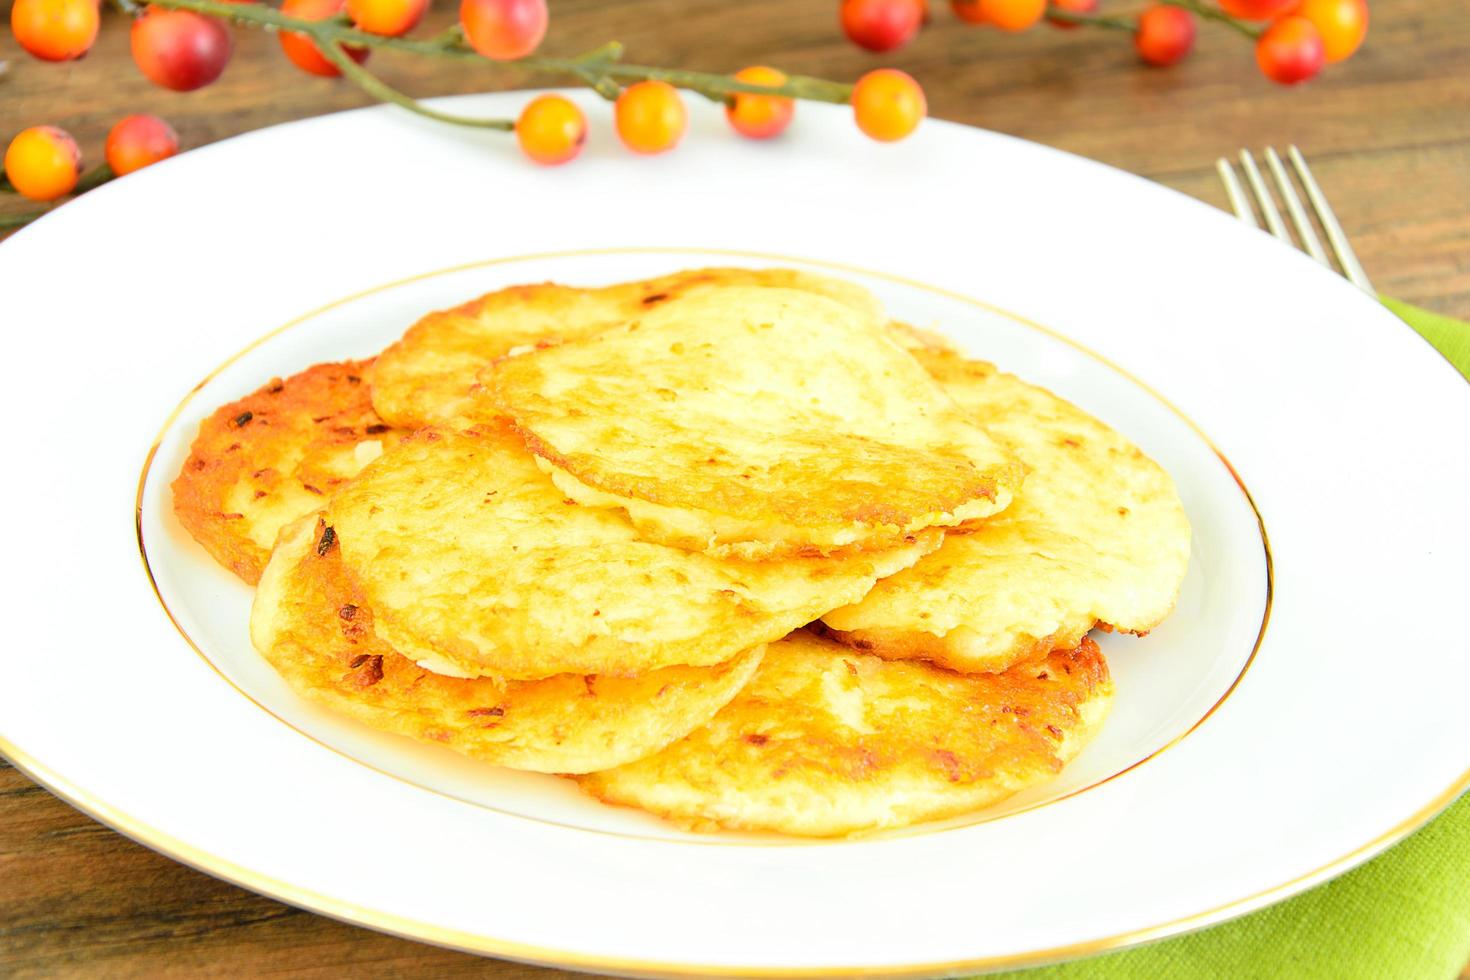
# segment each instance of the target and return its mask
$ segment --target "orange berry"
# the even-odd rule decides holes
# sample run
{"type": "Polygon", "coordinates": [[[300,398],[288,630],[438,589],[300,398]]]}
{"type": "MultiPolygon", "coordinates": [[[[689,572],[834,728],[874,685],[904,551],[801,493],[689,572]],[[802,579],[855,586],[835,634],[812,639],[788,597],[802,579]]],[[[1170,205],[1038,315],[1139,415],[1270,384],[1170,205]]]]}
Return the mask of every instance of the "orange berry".
{"type": "Polygon", "coordinates": [[[851,99],[857,124],[864,133],[875,140],[886,142],[900,140],[911,134],[927,114],[927,104],[922,88],[910,75],[895,69],[877,69],[862,76],[854,86],[851,99]]]}
{"type": "Polygon", "coordinates": [[[1041,21],[1046,11],[1046,0],[979,0],[979,5],[986,22],[1005,31],[1016,32],[1027,30],[1041,21]]]}
{"type": "Polygon", "coordinates": [[[1369,12],[1366,0],[1304,0],[1292,12],[1308,19],[1316,26],[1322,37],[1327,63],[1336,63],[1350,57],[1361,45],[1367,34],[1369,22],[1369,12]]]}
{"type": "Polygon", "coordinates": [[[1274,22],[1256,42],[1256,55],[1258,66],[1264,75],[1279,84],[1290,85],[1311,79],[1319,73],[1325,64],[1325,49],[1322,37],[1313,23],[1305,17],[1292,15],[1274,22]]]}
{"type": "Polygon", "coordinates": [[[531,54],[540,44],[546,33],[549,17],[546,0],[461,0],[460,21],[468,42],[479,54],[494,60],[514,60],[531,54]]]}
{"type": "Polygon", "coordinates": [[[1195,42],[1197,29],[1193,15],[1181,8],[1169,5],[1156,4],[1139,15],[1134,39],[1136,48],[1141,58],[1149,64],[1160,66],[1172,65],[1184,59],[1191,51],[1195,42]]]}
{"type": "Polygon", "coordinates": [[[94,42],[99,28],[98,4],[93,0],[15,0],[10,17],[12,31],[19,45],[34,57],[50,61],[60,61],[78,58],[87,52],[94,42]]]}
{"type": "Polygon", "coordinates": [[[663,81],[649,80],[632,85],[621,93],[615,103],[615,126],[621,140],[630,149],[642,154],[656,154],[672,149],[681,139],[687,126],[687,111],[677,89],[663,81]]]}
{"type": "Polygon", "coordinates": [[[110,169],[119,176],[130,173],[176,154],[179,148],[178,136],[166,122],[152,115],[134,114],[123,118],[110,129],[105,145],[105,157],[110,169]]]}
{"type": "Polygon", "coordinates": [[[11,185],[21,194],[36,201],[51,201],[73,191],[81,172],[81,154],[75,140],[63,130],[50,126],[38,126],[22,130],[9,144],[4,157],[5,174],[11,185]]]}
{"type": "MultiPolygon", "coordinates": [[[[794,117],[795,105],[793,98],[737,93],[729,98],[726,105],[726,116],[733,128],[740,134],[753,139],[767,139],[777,136],[788,127],[794,117]]],[[[738,81],[754,85],[779,86],[788,80],[784,72],[766,66],[750,66],[732,76],[738,81]]]]}
{"type": "MultiPolygon", "coordinates": [[[[336,77],[340,75],[339,69],[323,55],[315,43],[308,35],[296,32],[282,31],[279,35],[279,43],[289,60],[306,72],[323,77],[336,77]]],[[[345,6],[345,0],[285,0],[280,9],[281,14],[304,20],[317,21],[328,19],[342,12],[345,6]]],[[[365,61],[369,53],[366,48],[344,47],[345,52],[357,63],[365,61]]]]}
{"type": "Polygon", "coordinates": [[[402,36],[418,25],[428,7],[428,0],[346,0],[346,12],[356,26],[364,31],[385,36],[402,36]]]}
{"type": "Polygon", "coordinates": [[[525,106],[517,119],[515,133],[520,149],[533,161],[545,165],[557,165],[570,161],[581,152],[587,137],[587,121],[581,109],[571,101],[559,95],[548,94],[539,96],[525,106]]]}
{"type": "Polygon", "coordinates": [[[220,21],[188,11],[150,8],[142,17],[135,19],[130,30],[130,45],[133,58],[144,75],[158,85],[177,91],[191,91],[212,83],[221,75],[231,56],[233,43],[231,34],[220,21]]]}

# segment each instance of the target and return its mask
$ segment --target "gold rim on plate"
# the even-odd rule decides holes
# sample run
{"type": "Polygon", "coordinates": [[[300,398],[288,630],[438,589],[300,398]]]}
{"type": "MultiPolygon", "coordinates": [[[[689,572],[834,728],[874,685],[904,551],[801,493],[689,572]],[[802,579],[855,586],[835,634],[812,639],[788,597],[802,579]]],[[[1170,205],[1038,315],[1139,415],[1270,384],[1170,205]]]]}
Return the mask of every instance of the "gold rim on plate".
{"type": "MultiPolygon", "coordinates": [[[[662,836],[588,827],[518,812],[435,788],[382,768],[304,730],[255,698],[215,663],[175,615],[156,582],[143,531],[143,498],[160,445],[194,397],[224,370],[271,339],[322,314],[365,297],[424,280],[475,269],[544,259],[597,255],[646,254],[674,254],[753,258],[814,266],[878,278],[976,306],[1064,342],[1119,374],[1156,400],[1193,430],[1224,465],[1255,517],[1263,551],[1266,577],[1262,618],[1250,653],[1224,693],[1189,727],[1149,753],[1109,775],[1064,794],[1002,813],[990,814],[986,812],[868,835],[865,840],[910,838],[1004,820],[1076,797],[1145,765],[1192,734],[1231,697],[1249,671],[1262,644],[1270,617],[1274,588],[1274,565],[1264,520],[1243,480],[1225,455],[1194,421],[1145,383],[1110,360],[1053,329],[983,301],[898,276],[842,264],[769,253],[691,248],[611,248],[524,254],[455,265],[380,284],[330,302],[290,320],[248,344],[201,379],[168,415],[145,456],[135,495],[135,528],[138,550],[151,590],[167,618],[196,655],[216,674],[251,704],[298,734],[333,753],[385,777],[423,791],[505,816],[569,830],[628,839],[666,841],[662,836]]],[[[821,847],[849,843],[847,839],[744,839],[707,836],[679,839],[680,844],[723,847],[821,847]]]]}

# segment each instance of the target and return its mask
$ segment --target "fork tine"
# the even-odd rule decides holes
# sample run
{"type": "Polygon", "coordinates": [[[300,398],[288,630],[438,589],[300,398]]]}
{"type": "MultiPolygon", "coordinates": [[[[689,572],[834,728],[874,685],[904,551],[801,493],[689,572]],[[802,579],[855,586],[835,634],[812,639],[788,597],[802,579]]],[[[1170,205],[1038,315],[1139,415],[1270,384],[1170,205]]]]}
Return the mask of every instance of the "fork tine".
{"type": "Polygon", "coordinates": [[[1351,247],[1342,228],[1310,170],[1302,154],[1295,145],[1288,145],[1288,156],[1304,188],[1310,203],[1327,236],[1332,249],[1342,267],[1344,275],[1357,286],[1372,295],[1376,293],[1351,247]]]}
{"type": "Polygon", "coordinates": [[[1264,182],[1253,158],[1248,150],[1242,149],[1240,153],[1240,160],[1248,182],[1263,215],[1267,227],[1271,234],[1290,245],[1294,243],[1264,182]]]}
{"type": "Polygon", "coordinates": [[[1331,264],[1302,206],[1301,200],[1291,182],[1274,148],[1266,147],[1264,154],[1281,199],[1285,206],[1304,248],[1312,257],[1325,266],[1331,269],[1331,264]]]}
{"type": "Polygon", "coordinates": [[[1217,159],[1216,166],[1225,188],[1228,199],[1234,212],[1239,219],[1252,227],[1259,227],[1253,211],[1242,187],[1229,161],[1224,157],[1217,159]]]}

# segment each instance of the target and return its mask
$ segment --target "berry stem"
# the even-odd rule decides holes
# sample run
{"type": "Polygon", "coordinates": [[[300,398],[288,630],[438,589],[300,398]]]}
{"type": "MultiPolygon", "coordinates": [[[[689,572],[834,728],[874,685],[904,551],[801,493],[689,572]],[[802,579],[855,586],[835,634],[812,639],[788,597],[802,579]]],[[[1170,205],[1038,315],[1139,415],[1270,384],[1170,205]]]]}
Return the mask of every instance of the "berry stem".
{"type": "Polygon", "coordinates": [[[1186,9],[1205,19],[1217,21],[1232,28],[1254,41],[1262,34],[1262,28],[1233,16],[1213,4],[1198,0],[1157,0],[1162,4],[1186,9]]]}
{"type": "Polygon", "coordinates": [[[48,213],[49,209],[38,211],[12,215],[0,215],[0,230],[9,230],[19,228],[26,225],[48,213]]]}
{"type": "Polygon", "coordinates": [[[365,69],[344,50],[340,42],[332,41],[317,46],[325,58],[338,68],[342,75],[380,101],[394,104],[420,115],[442,122],[461,126],[490,129],[508,132],[514,131],[515,123],[509,119],[465,117],[433,109],[394,89],[365,69]]]}
{"type": "Polygon", "coordinates": [[[103,163],[82,174],[72,193],[78,194],[92,189],[117,177],[108,164],[103,163]]]}
{"type": "Polygon", "coordinates": [[[430,42],[447,46],[456,44],[463,45],[464,37],[462,25],[456,22],[429,39],[430,42]]]}
{"type": "Polygon", "coordinates": [[[1137,28],[1136,21],[1125,17],[1078,13],[1055,6],[1048,5],[1046,15],[1047,19],[1072,24],[1131,32],[1136,32],[1137,28]]]}

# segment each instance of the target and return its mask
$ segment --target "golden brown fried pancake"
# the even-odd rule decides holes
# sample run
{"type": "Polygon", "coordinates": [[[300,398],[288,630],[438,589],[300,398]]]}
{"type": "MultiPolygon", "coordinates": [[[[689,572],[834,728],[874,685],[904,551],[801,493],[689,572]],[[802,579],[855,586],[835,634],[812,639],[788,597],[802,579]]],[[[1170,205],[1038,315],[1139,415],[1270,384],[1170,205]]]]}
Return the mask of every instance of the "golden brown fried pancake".
{"type": "Polygon", "coordinates": [[[487,678],[463,679],[433,674],[398,653],[375,635],[371,609],[343,571],[337,547],[318,549],[320,534],[317,518],[309,515],[286,529],[261,581],[252,612],[251,629],[254,645],[296,691],[372,727],[447,746],[475,758],[507,767],[545,772],[582,773],[634,761],[659,750],[706,721],[744,685],[760,661],[761,648],[745,651],[729,661],[707,667],[671,667],[630,678],[572,675],[501,685],[487,678]]]}
{"type": "Polygon", "coordinates": [[[338,484],[357,473],[386,444],[399,437],[370,407],[367,379],[372,360],[319,364],[285,380],[275,379],[252,394],[220,408],[202,423],[190,454],[172,486],[175,513],[182,524],[215,559],[250,584],[259,580],[279,530],[288,522],[319,509],[338,484]]]}
{"type": "Polygon", "coordinates": [[[372,399],[382,417],[408,429],[458,419],[469,405],[478,370],[518,347],[549,344],[590,335],[640,316],[649,310],[703,289],[735,283],[809,289],[859,309],[878,311],[875,299],[859,286],[787,269],[758,270],[713,268],[680,272],[661,277],[598,288],[580,288],[551,283],[513,286],[481,297],[452,309],[427,314],[379,357],[374,374],[372,399]]]}
{"type": "Polygon", "coordinates": [[[705,290],[654,308],[633,322],[591,336],[501,359],[480,375],[493,407],[510,416],[565,495],[587,505],[624,508],[645,537],[679,547],[750,559],[889,547],[922,528],[959,524],[1004,509],[1023,472],[1013,459],[965,416],[904,349],[885,333],[883,320],[811,291],[731,285],[705,290]]]}
{"type": "Polygon", "coordinates": [[[857,653],[803,631],[771,645],[750,683],[706,725],[657,754],[631,764],[579,778],[580,786],[602,801],[641,807],[695,829],[730,828],[825,837],[900,826],[976,810],[1055,775],[1094,736],[1111,702],[1112,688],[1106,663],[1095,644],[1086,639],[1076,650],[1052,652],[1046,659],[997,674],[961,675],[919,662],[895,662],[857,653]]]}
{"type": "Polygon", "coordinates": [[[947,539],[941,549],[911,568],[879,583],[862,602],[827,613],[823,621],[843,643],[890,658],[925,658],[960,671],[997,671],[1075,644],[1098,623],[1129,632],[1145,632],[1160,623],[1172,609],[1188,565],[1190,527],[1170,476],[1134,445],[1100,421],[1055,396],[985,364],[940,351],[917,351],[918,358],[968,412],[1014,452],[1031,471],[1007,511],[947,539]]]}
{"type": "Polygon", "coordinates": [[[889,321],[886,326],[890,337],[901,346],[910,351],[955,352],[956,348],[949,338],[939,333],[899,321],[889,321]]]}
{"type": "Polygon", "coordinates": [[[619,511],[579,506],[557,490],[509,429],[490,425],[472,435],[425,428],[392,448],[333,496],[325,511],[347,568],[374,612],[378,635],[407,656],[448,671],[529,680],[561,673],[631,675],[679,664],[712,665],[784,635],[836,606],[856,601],[881,577],[909,565],[939,544],[938,532],[921,533],[900,548],[839,559],[810,558],[777,563],[724,560],[644,541],[619,511]]]}

